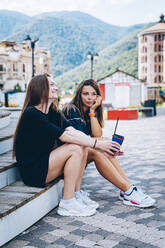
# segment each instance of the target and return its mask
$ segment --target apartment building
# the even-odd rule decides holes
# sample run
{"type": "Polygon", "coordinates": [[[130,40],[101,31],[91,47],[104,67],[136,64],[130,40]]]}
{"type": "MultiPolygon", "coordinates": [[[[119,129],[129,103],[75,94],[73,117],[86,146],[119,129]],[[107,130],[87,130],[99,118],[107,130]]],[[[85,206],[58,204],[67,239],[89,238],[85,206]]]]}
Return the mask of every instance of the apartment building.
{"type": "MultiPolygon", "coordinates": [[[[25,41],[18,43],[11,41],[1,41],[0,44],[0,84],[3,84],[4,88],[5,91],[9,91],[14,89],[15,86],[19,84],[22,90],[25,90],[32,76],[32,51],[31,47],[29,43],[25,41]]],[[[35,45],[34,54],[34,65],[35,75],[44,73],[48,73],[51,74],[51,56],[50,52],[46,49],[41,47],[36,43],[35,45]]]]}
{"type": "Polygon", "coordinates": [[[139,35],[138,40],[139,38],[139,43],[138,66],[139,79],[144,80],[147,82],[147,86],[152,87],[154,87],[163,86],[165,82],[165,33],[165,22],[164,15],[161,15],[158,23],[142,31],[139,35]]]}

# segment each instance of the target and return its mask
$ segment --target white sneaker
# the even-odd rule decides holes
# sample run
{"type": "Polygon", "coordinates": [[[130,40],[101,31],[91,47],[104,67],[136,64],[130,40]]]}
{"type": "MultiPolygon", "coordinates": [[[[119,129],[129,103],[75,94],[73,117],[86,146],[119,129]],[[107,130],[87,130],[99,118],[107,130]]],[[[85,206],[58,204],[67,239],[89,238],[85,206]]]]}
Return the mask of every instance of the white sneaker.
{"type": "Polygon", "coordinates": [[[123,203],[126,205],[139,207],[142,208],[150,207],[154,205],[155,201],[155,200],[148,196],[147,196],[134,186],[132,191],[131,194],[127,195],[126,193],[124,196],[123,203]]]}
{"type": "Polygon", "coordinates": [[[59,206],[57,212],[59,215],[66,216],[90,216],[95,214],[96,210],[96,209],[92,208],[94,209],[88,207],[88,206],[80,202],[75,198],[74,197],[71,203],[67,203],[63,200],[60,201],[59,206]]]}
{"type": "Polygon", "coordinates": [[[138,191],[142,196],[143,197],[152,203],[155,204],[156,200],[152,198],[148,195],[143,192],[138,188],[137,189],[138,191]]]}
{"type": "Polygon", "coordinates": [[[82,190],[81,190],[76,194],[75,195],[77,200],[83,203],[89,207],[92,208],[96,209],[100,206],[99,205],[96,201],[91,200],[89,196],[89,193],[86,192],[82,190]]]}
{"type": "MultiPolygon", "coordinates": [[[[156,202],[155,199],[152,198],[148,195],[144,193],[138,188],[137,187],[138,192],[142,195],[142,197],[149,199],[147,200],[154,204],[156,202]]],[[[125,191],[124,193],[121,189],[118,197],[119,199],[119,200],[123,201],[124,199],[125,191]]]]}

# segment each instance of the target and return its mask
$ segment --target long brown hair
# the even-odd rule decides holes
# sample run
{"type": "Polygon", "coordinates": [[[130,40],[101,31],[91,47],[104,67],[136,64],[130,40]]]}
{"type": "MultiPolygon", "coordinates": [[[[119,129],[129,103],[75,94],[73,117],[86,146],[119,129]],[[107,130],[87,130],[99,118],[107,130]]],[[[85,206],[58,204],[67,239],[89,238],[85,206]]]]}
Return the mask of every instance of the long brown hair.
{"type": "MultiPolygon", "coordinates": [[[[79,85],[76,91],[75,95],[70,103],[65,106],[65,108],[68,113],[70,109],[72,107],[77,107],[80,112],[82,118],[85,120],[85,114],[83,108],[83,103],[81,97],[82,90],[84,86],[90,86],[94,88],[97,94],[101,96],[101,93],[98,84],[92,79],[87,79],[89,80],[82,81],[79,85]]],[[[100,125],[102,127],[104,126],[103,113],[103,107],[102,102],[101,104],[97,109],[97,118],[100,125]]]]}
{"type": "Polygon", "coordinates": [[[44,105],[46,106],[45,110],[46,110],[48,103],[49,90],[49,86],[48,77],[50,77],[50,75],[46,74],[41,74],[43,75],[38,75],[32,78],[30,82],[29,83],[27,90],[26,95],[22,109],[18,122],[16,128],[13,139],[13,150],[12,154],[13,158],[15,157],[16,147],[16,140],[19,127],[22,116],[25,110],[28,106],[36,106],[40,104],[43,106],[44,105]]]}

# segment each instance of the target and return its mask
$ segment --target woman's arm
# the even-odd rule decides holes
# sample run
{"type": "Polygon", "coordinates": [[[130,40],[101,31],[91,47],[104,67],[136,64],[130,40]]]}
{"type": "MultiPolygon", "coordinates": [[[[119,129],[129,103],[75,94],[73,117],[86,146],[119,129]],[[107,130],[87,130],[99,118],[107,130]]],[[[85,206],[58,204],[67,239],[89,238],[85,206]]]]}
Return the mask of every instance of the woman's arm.
{"type": "Polygon", "coordinates": [[[120,149],[120,145],[117,143],[110,140],[100,139],[97,140],[97,143],[95,138],[90,138],[92,137],[88,136],[82,132],[74,129],[73,127],[68,127],[65,131],[59,138],[62,142],[66,142],[80,145],[89,147],[98,149],[108,153],[108,154],[113,155],[115,154],[109,149],[112,149],[116,151],[119,149],[120,149]]]}
{"type": "MultiPolygon", "coordinates": [[[[98,121],[97,117],[95,117],[91,116],[90,118],[91,128],[92,136],[95,137],[101,137],[102,135],[102,129],[98,121]]],[[[90,113],[92,113],[91,111],[90,113]]]]}
{"type": "MultiPolygon", "coordinates": [[[[102,129],[98,121],[97,116],[90,116],[90,120],[91,126],[92,136],[95,137],[101,137],[102,135],[102,129]]],[[[96,102],[95,103],[90,109],[90,113],[95,113],[96,110],[98,106],[100,106],[102,101],[102,97],[101,96],[97,96],[96,102]]]]}

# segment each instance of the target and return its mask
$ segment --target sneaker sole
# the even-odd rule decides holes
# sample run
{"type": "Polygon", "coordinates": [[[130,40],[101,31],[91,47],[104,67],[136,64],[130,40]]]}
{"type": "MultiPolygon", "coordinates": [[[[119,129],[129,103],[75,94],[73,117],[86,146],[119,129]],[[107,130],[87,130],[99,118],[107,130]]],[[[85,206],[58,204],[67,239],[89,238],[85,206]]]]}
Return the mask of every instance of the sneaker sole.
{"type": "Polygon", "coordinates": [[[137,204],[133,202],[125,200],[123,200],[123,204],[125,205],[138,207],[141,208],[145,208],[153,206],[155,202],[143,204],[137,204]]]}
{"type": "Polygon", "coordinates": [[[65,216],[71,216],[82,217],[91,216],[95,214],[96,213],[96,209],[93,209],[92,211],[85,213],[81,213],[69,212],[66,210],[62,209],[58,209],[57,212],[58,215],[65,216]]]}
{"type": "Polygon", "coordinates": [[[121,201],[123,201],[124,197],[121,197],[119,194],[118,199],[121,201]]]}

